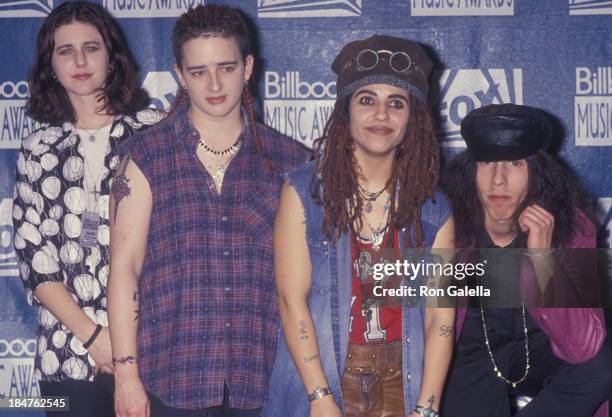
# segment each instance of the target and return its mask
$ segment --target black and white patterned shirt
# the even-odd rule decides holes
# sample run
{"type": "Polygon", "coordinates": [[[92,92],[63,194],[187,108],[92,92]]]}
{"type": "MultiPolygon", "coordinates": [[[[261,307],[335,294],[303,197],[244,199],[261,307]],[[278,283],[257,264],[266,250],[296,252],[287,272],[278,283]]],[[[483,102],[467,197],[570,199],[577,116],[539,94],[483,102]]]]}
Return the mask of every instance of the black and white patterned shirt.
{"type": "MultiPolygon", "coordinates": [[[[61,126],[44,125],[24,139],[18,155],[13,217],[15,233],[14,244],[19,260],[20,274],[25,286],[28,302],[33,305],[41,305],[33,294],[38,287],[50,282],[63,282],[84,313],[96,323],[107,327],[106,288],[109,271],[109,192],[113,175],[119,164],[118,146],[129,136],[161,121],[165,115],[161,112],[147,108],[133,116],[116,116],[112,124],[104,157],[97,210],[100,220],[97,230],[97,246],[81,246],[82,215],[86,210],[84,146],[73,123],[65,123],[61,126]]],[[[42,305],[39,310],[35,368],[38,379],[43,381],[92,380],[94,362],[80,341],[42,305]]]]}

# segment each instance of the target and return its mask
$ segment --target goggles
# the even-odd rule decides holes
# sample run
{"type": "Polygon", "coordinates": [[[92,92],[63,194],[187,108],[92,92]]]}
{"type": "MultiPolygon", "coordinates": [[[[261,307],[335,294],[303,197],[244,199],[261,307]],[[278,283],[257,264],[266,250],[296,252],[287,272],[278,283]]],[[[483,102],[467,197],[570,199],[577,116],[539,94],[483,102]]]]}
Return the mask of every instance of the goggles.
{"type": "Polygon", "coordinates": [[[387,61],[390,68],[398,74],[403,74],[410,71],[412,66],[415,64],[410,56],[406,52],[400,51],[394,52],[387,50],[382,50],[364,49],[358,53],[358,55],[352,60],[355,62],[357,71],[368,71],[373,69],[380,63],[387,61]]]}

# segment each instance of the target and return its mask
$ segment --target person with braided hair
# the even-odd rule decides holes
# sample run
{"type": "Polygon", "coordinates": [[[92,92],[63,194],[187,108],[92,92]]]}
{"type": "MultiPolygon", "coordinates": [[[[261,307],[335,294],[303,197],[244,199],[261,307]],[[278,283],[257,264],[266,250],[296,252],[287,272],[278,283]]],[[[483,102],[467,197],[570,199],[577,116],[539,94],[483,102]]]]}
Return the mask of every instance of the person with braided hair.
{"type": "Polygon", "coordinates": [[[274,231],[275,269],[283,331],[271,380],[269,398],[262,412],[265,417],[400,417],[436,416],[452,349],[454,308],[426,308],[424,300],[378,298],[371,284],[373,270],[388,252],[408,248],[452,248],[454,230],[449,201],[436,189],[439,167],[439,152],[427,106],[428,79],[433,64],[419,44],[405,39],[377,35],[346,44],[333,62],[332,69],[337,75],[337,101],[322,137],[315,144],[315,160],[289,175],[283,188],[274,231]]]}
{"type": "Polygon", "coordinates": [[[109,310],[115,379],[115,407],[118,417],[149,416],[195,416],[256,417],[265,400],[277,344],[279,324],[277,300],[273,276],[272,237],[274,214],[278,205],[283,175],[307,161],[309,153],[295,142],[256,122],[249,87],[254,65],[249,27],[243,14],[226,6],[209,5],[192,8],[177,20],[173,33],[175,70],[180,83],[179,99],[169,117],[146,134],[133,137],[122,149],[123,159],[113,184],[111,206],[111,276],[109,284],[109,310]]]}

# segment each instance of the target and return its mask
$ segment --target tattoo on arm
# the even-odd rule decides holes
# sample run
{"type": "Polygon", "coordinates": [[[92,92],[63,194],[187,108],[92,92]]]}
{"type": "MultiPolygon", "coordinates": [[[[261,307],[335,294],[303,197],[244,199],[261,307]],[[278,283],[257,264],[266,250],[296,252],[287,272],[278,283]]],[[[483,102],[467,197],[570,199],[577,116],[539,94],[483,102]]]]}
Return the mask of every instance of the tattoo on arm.
{"type": "Polygon", "coordinates": [[[304,357],[304,362],[307,363],[311,362],[317,359],[319,359],[319,355],[317,354],[316,354],[309,357],[304,357]]]}
{"type": "Polygon", "coordinates": [[[428,408],[432,410],[433,410],[433,406],[435,402],[435,397],[433,394],[427,401],[429,405],[428,408]]]}
{"type": "Polygon", "coordinates": [[[299,336],[301,340],[303,340],[308,339],[307,330],[306,331],[307,327],[306,322],[303,320],[302,319],[299,323],[300,328],[299,330],[300,336],[299,336]]]}
{"type": "Polygon", "coordinates": [[[112,358],[112,362],[113,366],[119,365],[134,364],[138,361],[137,360],[136,357],[132,355],[122,357],[118,358],[112,358]]]}
{"type": "Polygon", "coordinates": [[[119,173],[115,177],[112,184],[111,191],[115,202],[114,209],[114,217],[113,222],[116,223],[119,202],[124,198],[130,195],[131,190],[128,184],[129,180],[125,175],[126,168],[130,160],[129,154],[125,159],[123,163],[119,173]]]}
{"type": "Polygon", "coordinates": [[[134,311],[135,315],[134,321],[135,319],[135,321],[139,320],[140,316],[139,296],[139,292],[136,290],[135,290],[132,298],[136,305],[136,307],[134,311]]]}
{"type": "Polygon", "coordinates": [[[440,328],[440,336],[448,337],[452,335],[454,331],[454,326],[442,325],[440,328]]]}

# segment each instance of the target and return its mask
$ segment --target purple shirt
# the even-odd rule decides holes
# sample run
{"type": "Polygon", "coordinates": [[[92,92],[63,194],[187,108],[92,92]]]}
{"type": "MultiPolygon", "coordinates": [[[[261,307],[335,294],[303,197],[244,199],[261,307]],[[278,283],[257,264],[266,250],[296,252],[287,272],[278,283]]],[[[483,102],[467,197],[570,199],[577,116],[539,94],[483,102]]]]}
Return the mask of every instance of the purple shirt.
{"type": "Polygon", "coordinates": [[[226,171],[221,194],[217,193],[212,179],[196,156],[198,135],[188,119],[187,107],[183,107],[144,134],[132,137],[122,148],[122,154],[129,154],[148,180],[152,192],[153,202],[145,261],[139,281],[140,299],[140,316],[137,339],[140,376],[146,388],[167,405],[178,408],[200,409],[223,404],[224,382],[229,388],[229,407],[245,409],[261,407],[264,403],[278,339],[279,317],[273,270],[272,233],[275,212],[278,205],[283,174],[292,170],[307,160],[309,153],[295,142],[262,125],[257,125],[264,153],[274,164],[275,171],[271,174],[265,158],[258,154],[248,126],[243,130],[241,147],[226,171]]]}

